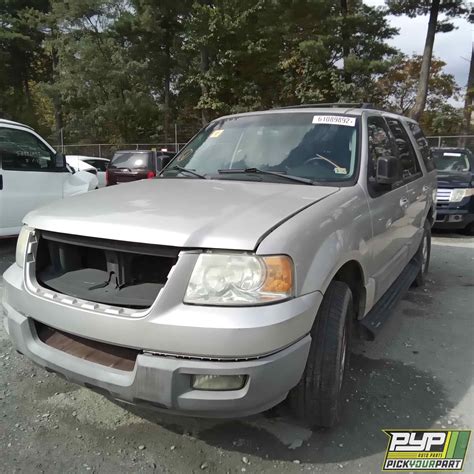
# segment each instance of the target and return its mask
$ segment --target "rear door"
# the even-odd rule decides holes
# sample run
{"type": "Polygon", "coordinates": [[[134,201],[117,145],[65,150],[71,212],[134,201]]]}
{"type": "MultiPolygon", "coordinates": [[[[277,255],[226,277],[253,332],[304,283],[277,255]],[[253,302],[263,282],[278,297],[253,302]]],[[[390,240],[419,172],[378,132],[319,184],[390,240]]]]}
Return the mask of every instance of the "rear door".
{"type": "Polygon", "coordinates": [[[54,150],[34,132],[13,126],[0,126],[0,235],[12,235],[17,234],[22,224],[22,219],[28,212],[49,202],[63,197],[63,184],[69,174],[64,166],[63,157],[58,161],[54,150]]]}
{"type": "Polygon", "coordinates": [[[371,275],[376,282],[375,299],[379,299],[401,273],[408,261],[408,219],[407,215],[408,205],[407,189],[404,184],[401,175],[399,181],[392,186],[380,187],[375,182],[377,162],[380,157],[387,156],[398,156],[395,144],[386,122],[380,114],[367,117],[368,151],[367,187],[369,193],[368,202],[371,216],[373,231],[373,236],[369,247],[372,254],[372,262],[371,275]]]}
{"type": "Polygon", "coordinates": [[[418,155],[409,136],[408,128],[404,122],[398,118],[386,117],[387,122],[396,141],[403,181],[407,188],[408,207],[406,212],[408,237],[408,251],[410,259],[416,252],[422,239],[425,218],[428,212],[432,197],[433,185],[426,173],[422,172],[421,159],[418,155]]]}

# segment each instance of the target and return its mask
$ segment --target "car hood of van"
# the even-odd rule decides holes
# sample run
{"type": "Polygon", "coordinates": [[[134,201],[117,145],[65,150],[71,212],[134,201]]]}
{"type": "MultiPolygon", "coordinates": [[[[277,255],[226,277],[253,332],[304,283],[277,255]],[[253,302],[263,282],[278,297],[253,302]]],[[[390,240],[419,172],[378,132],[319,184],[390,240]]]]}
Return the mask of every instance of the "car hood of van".
{"type": "Polygon", "coordinates": [[[163,178],[122,184],[101,189],[53,203],[29,213],[24,220],[27,225],[39,229],[76,235],[187,248],[202,248],[248,250],[255,249],[263,237],[295,214],[336,192],[340,188],[299,184],[227,180],[215,180],[188,178],[163,178]]]}
{"type": "Polygon", "coordinates": [[[460,172],[452,171],[448,172],[444,171],[438,171],[437,175],[438,187],[441,188],[467,188],[472,187],[472,181],[474,181],[474,176],[470,171],[464,172],[460,172]]]}

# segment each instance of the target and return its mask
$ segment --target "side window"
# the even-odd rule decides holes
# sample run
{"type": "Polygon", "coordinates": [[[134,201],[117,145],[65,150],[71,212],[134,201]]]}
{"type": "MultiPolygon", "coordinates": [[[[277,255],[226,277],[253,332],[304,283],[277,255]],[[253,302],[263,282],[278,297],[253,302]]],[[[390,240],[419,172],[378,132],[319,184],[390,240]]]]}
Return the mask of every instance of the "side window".
{"type": "Polygon", "coordinates": [[[381,194],[376,188],[376,178],[377,162],[380,157],[392,156],[396,156],[394,146],[386,122],[382,117],[374,116],[367,118],[368,136],[368,184],[372,194],[381,194]]]}
{"type": "Polygon", "coordinates": [[[415,177],[420,176],[421,172],[420,166],[416,154],[409,137],[405,129],[400,121],[389,117],[386,117],[387,122],[394,138],[398,151],[398,155],[400,162],[400,169],[404,180],[411,180],[415,177]]]}
{"type": "Polygon", "coordinates": [[[31,133],[21,130],[6,128],[0,128],[0,159],[1,165],[4,170],[26,171],[53,171],[57,170],[56,161],[56,156],[47,146],[31,133]]]}
{"type": "Polygon", "coordinates": [[[435,169],[434,161],[433,161],[429,145],[427,140],[423,132],[418,124],[414,122],[408,122],[409,128],[414,137],[417,144],[427,170],[429,172],[435,169]]]}

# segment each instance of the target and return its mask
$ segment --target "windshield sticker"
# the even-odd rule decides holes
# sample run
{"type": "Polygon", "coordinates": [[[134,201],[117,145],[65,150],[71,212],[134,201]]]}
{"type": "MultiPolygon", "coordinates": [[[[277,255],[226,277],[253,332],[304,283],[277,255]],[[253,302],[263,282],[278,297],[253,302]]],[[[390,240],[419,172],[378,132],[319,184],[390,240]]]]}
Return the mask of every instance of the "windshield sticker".
{"type": "Polygon", "coordinates": [[[446,156],[453,157],[460,157],[462,156],[461,153],[446,152],[442,155],[446,156]]]}
{"type": "Polygon", "coordinates": [[[354,117],[349,117],[338,115],[314,115],[312,122],[314,124],[321,124],[338,125],[354,127],[355,126],[356,118],[354,117]]]}
{"type": "Polygon", "coordinates": [[[340,167],[336,167],[335,169],[334,167],[334,173],[337,174],[341,174],[346,175],[347,173],[347,169],[345,168],[340,167]]]}
{"type": "Polygon", "coordinates": [[[223,132],[225,130],[219,129],[218,130],[214,130],[210,135],[211,138],[216,138],[220,136],[223,132]]]}

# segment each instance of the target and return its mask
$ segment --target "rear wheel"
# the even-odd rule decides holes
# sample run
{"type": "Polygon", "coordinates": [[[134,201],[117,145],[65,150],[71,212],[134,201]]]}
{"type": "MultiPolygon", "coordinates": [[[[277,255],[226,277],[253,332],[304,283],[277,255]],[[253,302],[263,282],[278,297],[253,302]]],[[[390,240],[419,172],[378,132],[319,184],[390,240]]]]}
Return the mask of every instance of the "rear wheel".
{"type": "Polygon", "coordinates": [[[418,251],[418,257],[421,263],[420,270],[413,283],[413,287],[420,287],[424,285],[429,266],[431,250],[431,226],[429,221],[425,221],[423,238],[418,251]]]}
{"type": "Polygon", "coordinates": [[[338,418],[340,407],[340,399],[346,365],[348,360],[348,349],[350,338],[353,307],[351,290],[344,282],[333,281],[328,288],[318,311],[311,333],[312,340],[305,370],[301,379],[297,386],[293,388],[288,397],[291,411],[298,418],[303,420],[313,426],[330,427],[334,425],[338,418]]]}

